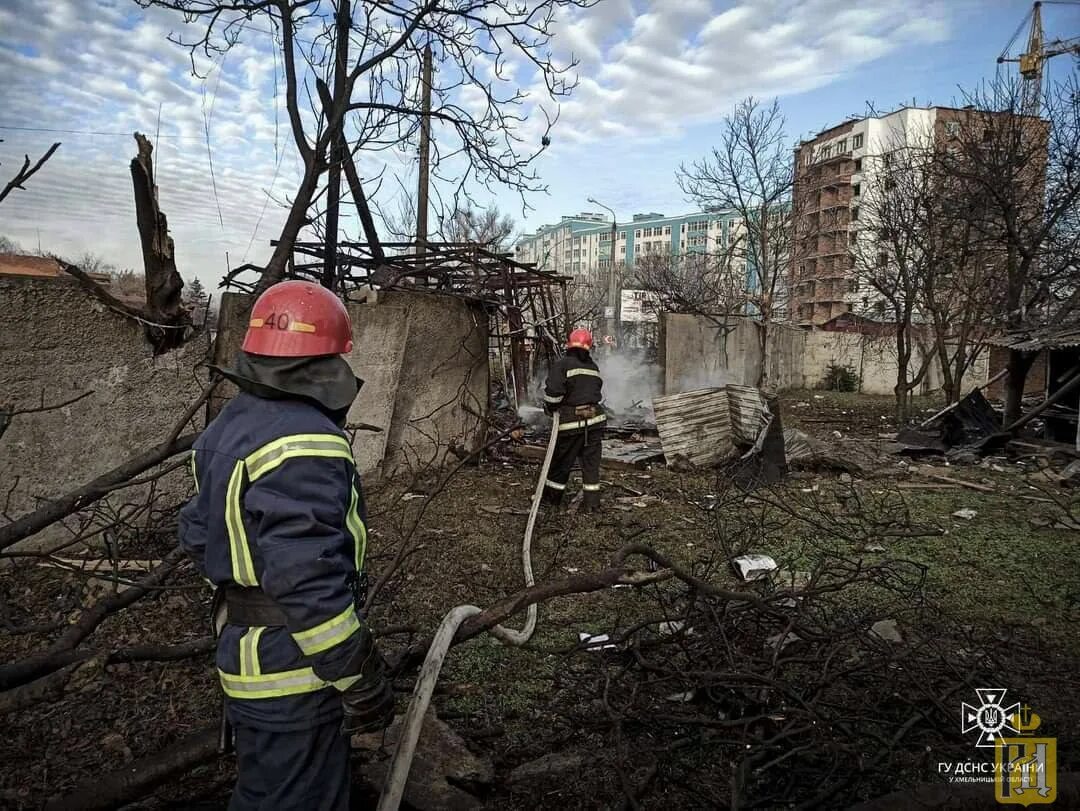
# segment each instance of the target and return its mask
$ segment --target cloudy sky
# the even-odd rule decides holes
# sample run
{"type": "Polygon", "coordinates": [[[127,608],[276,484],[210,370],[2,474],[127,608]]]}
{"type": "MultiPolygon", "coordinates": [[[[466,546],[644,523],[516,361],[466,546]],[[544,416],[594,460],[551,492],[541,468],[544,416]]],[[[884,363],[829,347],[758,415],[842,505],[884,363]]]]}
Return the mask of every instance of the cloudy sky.
{"type": "MultiPolygon", "coordinates": [[[[676,166],[708,152],[718,120],[745,95],[779,98],[795,138],[864,111],[868,102],[883,110],[905,103],[950,103],[958,90],[994,73],[994,61],[1031,4],[1022,0],[602,0],[596,8],[559,17],[554,52],[578,59],[579,87],[562,108],[550,145],[535,167],[548,192],[528,197],[529,212],[512,193],[479,189],[475,195],[512,213],[526,232],[566,214],[590,209],[584,198],[594,196],[625,217],[642,210],[674,214],[693,210],[673,180],[676,166]]],[[[270,33],[251,27],[224,60],[199,60],[204,78],[193,75],[188,51],[168,42],[169,32],[184,33],[184,21],[167,11],[143,11],[130,0],[0,0],[0,180],[6,182],[27,151],[36,157],[55,140],[64,145],[29,185],[0,204],[0,232],[27,247],[76,256],[88,250],[122,266],[140,267],[128,164],[134,152],[133,130],[154,136],[162,207],[169,217],[181,273],[215,287],[227,265],[264,261],[283,218],[279,202],[290,194],[299,170],[277,89],[279,69],[270,33]]],[[[1075,35],[1080,28],[1078,8],[1046,6],[1047,34],[1075,35]]],[[[379,202],[391,210],[396,183],[385,182],[379,202]]],[[[384,154],[364,160],[361,173],[374,174],[384,154]]],[[[389,167],[410,183],[408,163],[389,167]]],[[[355,234],[355,219],[343,224],[355,234]]]]}

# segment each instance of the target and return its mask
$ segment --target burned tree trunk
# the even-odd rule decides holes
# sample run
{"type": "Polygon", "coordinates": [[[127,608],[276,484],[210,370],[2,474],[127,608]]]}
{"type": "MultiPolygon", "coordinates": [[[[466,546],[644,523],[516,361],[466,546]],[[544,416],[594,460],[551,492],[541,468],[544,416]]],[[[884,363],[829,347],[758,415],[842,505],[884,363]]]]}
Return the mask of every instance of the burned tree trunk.
{"type": "Polygon", "coordinates": [[[154,178],[152,155],[153,147],[148,138],[140,133],[134,133],[139,150],[130,167],[133,181],[137,223],[142,249],[146,289],[146,311],[152,323],[146,325],[149,337],[157,352],[162,352],[180,345],[185,337],[183,327],[190,324],[190,317],[182,304],[181,294],[183,282],[176,268],[173,241],[168,232],[166,215],[159,209],[157,188],[154,178]]]}

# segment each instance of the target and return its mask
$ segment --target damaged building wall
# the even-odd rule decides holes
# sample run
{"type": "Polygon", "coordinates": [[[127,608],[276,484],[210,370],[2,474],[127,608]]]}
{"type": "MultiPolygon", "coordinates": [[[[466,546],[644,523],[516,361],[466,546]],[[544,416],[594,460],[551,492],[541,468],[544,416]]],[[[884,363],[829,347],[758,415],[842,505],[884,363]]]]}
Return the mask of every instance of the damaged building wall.
{"type": "MultiPolygon", "coordinates": [[[[209,339],[203,334],[182,347],[155,358],[139,325],[107,309],[70,279],[0,276],[0,297],[8,314],[0,323],[0,403],[17,410],[65,402],[88,392],[92,393],[61,409],[16,415],[0,438],[0,474],[8,516],[14,517],[113,468],[134,455],[162,442],[202,389],[202,377],[195,369],[206,360],[209,339]]],[[[186,495],[190,484],[185,469],[164,476],[157,491],[178,498],[186,495]]],[[[146,488],[127,488],[112,499],[113,505],[145,502],[146,488]]],[[[51,540],[62,528],[52,526],[49,537],[36,540],[51,540]]]]}
{"type": "MultiPolygon", "coordinates": [[[[761,366],[761,354],[758,336],[759,324],[752,319],[739,317],[728,318],[726,326],[714,319],[696,315],[664,313],[661,318],[660,357],[664,365],[664,394],[732,384],[756,386],[761,366]]],[[[830,364],[849,365],[862,379],[861,391],[868,394],[892,395],[896,382],[897,365],[894,339],[856,333],[798,329],[775,323],[769,327],[769,384],[777,390],[821,387],[830,364]]],[[[1000,369],[986,351],[965,376],[965,386],[981,385],[1000,369]]],[[[941,389],[943,381],[940,365],[935,357],[915,394],[928,394],[941,389]]],[[[916,352],[911,368],[922,364],[922,355],[916,352]]]]}
{"type": "MultiPolygon", "coordinates": [[[[460,297],[408,291],[369,291],[362,300],[349,301],[347,305],[353,325],[353,352],[346,358],[356,375],[366,381],[348,416],[349,423],[363,423],[381,428],[382,432],[358,431],[352,443],[359,471],[366,474],[378,472],[389,474],[439,463],[451,448],[466,452],[476,449],[483,440],[483,419],[488,409],[488,318],[483,306],[460,297]]],[[[239,348],[246,328],[249,297],[229,292],[223,297],[214,362],[226,364],[239,348]]],[[[236,391],[231,385],[225,392],[226,399],[236,391]]]]}
{"type": "MultiPolygon", "coordinates": [[[[752,386],[757,384],[762,364],[759,332],[761,327],[755,320],[744,317],[730,317],[725,321],[692,314],[661,313],[660,356],[664,364],[664,394],[670,394],[732,383],[752,386]]],[[[805,340],[805,332],[782,324],[773,324],[769,326],[770,384],[780,389],[802,387],[803,378],[801,357],[805,340]]]]}

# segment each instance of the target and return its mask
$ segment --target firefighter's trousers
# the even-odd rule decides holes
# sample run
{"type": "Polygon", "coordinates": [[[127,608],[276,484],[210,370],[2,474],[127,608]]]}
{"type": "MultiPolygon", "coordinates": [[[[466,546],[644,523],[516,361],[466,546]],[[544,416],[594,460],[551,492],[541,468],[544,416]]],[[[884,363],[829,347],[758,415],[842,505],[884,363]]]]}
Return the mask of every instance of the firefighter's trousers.
{"type": "Polygon", "coordinates": [[[348,811],[350,800],[349,739],[341,733],[341,718],[302,731],[276,732],[244,726],[236,726],[236,745],[238,778],[229,806],[230,811],[348,811]]]}
{"type": "Polygon", "coordinates": [[[583,508],[587,511],[595,511],[600,505],[600,470],[602,453],[603,425],[559,433],[550,468],[545,484],[542,503],[555,507],[561,503],[574,462],[580,460],[583,486],[583,508]]]}

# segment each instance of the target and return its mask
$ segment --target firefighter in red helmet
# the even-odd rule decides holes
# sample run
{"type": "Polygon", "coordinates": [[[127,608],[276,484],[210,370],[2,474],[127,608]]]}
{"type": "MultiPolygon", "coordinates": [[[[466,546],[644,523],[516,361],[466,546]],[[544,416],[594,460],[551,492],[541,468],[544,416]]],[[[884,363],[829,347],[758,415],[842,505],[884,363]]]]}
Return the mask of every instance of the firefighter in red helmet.
{"type": "Polygon", "coordinates": [[[606,416],[601,406],[603,382],[598,368],[590,354],[593,344],[592,334],[586,329],[576,329],[571,332],[566,345],[566,354],[553,365],[546,380],[544,397],[545,407],[550,414],[558,411],[560,420],[557,442],[542,497],[544,505],[555,508],[561,503],[574,462],[580,459],[583,485],[583,509],[587,512],[596,511],[599,507],[602,442],[606,416]]]}
{"type": "Polygon", "coordinates": [[[218,370],[241,389],[197,439],[191,459],[196,494],[180,513],[180,543],[213,587],[218,673],[225,697],[226,738],[237,750],[238,779],[229,807],[233,811],[252,809],[347,809],[349,805],[349,733],[385,728],[393,717],[394,701],[382,658],[358,610],[365,596],[364,562],[367,534],[363,494],[343,424],[361,385],[342,356],[352,351],[352,331],[347,309],[330,291],[309,282],[287,281],[270,287],[255,303],[241,351],[231,367],[218,370]]]}

